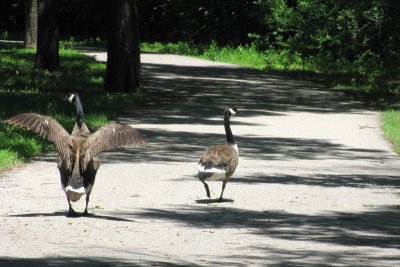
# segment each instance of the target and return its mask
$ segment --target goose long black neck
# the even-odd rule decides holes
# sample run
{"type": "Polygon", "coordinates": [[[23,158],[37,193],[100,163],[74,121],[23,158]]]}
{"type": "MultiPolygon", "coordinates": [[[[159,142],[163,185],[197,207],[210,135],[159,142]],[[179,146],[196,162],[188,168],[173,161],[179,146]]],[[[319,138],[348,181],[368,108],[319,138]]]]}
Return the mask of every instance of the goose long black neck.
{"type": "Polygon", "coordinates": [[[225,131],[228,145],[229,144],[234,145],[235,143],[234,137],[231,130],[230,123],[230,117],[231,117],[229,109],[224,112],[224,123],[225,131]]]}
{"type": "Polygon", "coordinates": [[[75,95],[75,99],[74,104],[77,110],[77,123],[80,127],[82,125],[84,121],[83,120],[83,109],[80,99],[78,95],[75,95]]]}

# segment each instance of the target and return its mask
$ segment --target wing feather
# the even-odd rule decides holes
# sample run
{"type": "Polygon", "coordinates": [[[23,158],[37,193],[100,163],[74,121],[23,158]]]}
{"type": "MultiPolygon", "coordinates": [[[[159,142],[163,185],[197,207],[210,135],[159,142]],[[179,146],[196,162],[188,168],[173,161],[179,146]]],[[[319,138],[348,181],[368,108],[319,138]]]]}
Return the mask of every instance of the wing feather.
{"type": "Polygon", "coordinates": [[[57,150],[61,158],[65,163],[67,167],[71,166],[71,150],[73,147],[72,138],[64,128],[54,119],[48,116],[32,113],[22,113],[9,118],[4,121],[7,123],[13,125],[27,128],[37,134],[41,137],[50,141],[55,144],[57,150]]]}
{"type": "Polygon", "coordinates": [[[126,124],[115,123],[111,123],[100,128],[95,132],[89,136],[82,148],[82,157],[81,166],[83,166],[83,170],[85,170],[91,159],[97,156],[100,152],[117,148],[125,146],[131,146],[140,147],[144,146],[146,142],[140,133],[134,128],[126,124]]]}

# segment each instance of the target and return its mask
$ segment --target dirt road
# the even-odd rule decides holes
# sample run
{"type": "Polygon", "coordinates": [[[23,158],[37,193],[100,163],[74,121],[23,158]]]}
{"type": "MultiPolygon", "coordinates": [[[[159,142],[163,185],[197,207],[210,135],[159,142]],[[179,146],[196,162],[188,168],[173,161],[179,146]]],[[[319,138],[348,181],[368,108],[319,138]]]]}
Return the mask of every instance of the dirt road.
{"type": "MultiPolygon", "coordinates": [[[[140,110],[128,117],[122,117],[121,121],[131,123],[146,136],[149,145],[143,149],[125,149],[104,153],[89,205],[92,217],[66,218],[67,203],[61,187],[54,154],[47,155],[21,168],[0,175],[0,265],[15,266],[70,266],[78,264],[89,266],[305,266],[400,266],[400,161],[382,134],[380,116],[360,103],[311,83],[273,75],[230,65],[171,55],[142,55],[145,88],[166,97],[165,102],[146,110],[140,110]],[[238,143],[240,154],[239,167],[227,186],[223,197],[233,200],[222,203],[207,201],[204,187],[196,178],[198,160],[208,145],[225,142],[222,115],[224,105],[236,106],[239,110],[238,116],[232,119],[232,130],[238,143]]],[[[221,182],[210,183],[211,195],[217,199],[221,189],[221,182]]],[[[84,200],[75,205],[77,211],[84,211],[84,200]]],[[[98,54],[98,60],[104,60],[104,54],[98,54]]]]}

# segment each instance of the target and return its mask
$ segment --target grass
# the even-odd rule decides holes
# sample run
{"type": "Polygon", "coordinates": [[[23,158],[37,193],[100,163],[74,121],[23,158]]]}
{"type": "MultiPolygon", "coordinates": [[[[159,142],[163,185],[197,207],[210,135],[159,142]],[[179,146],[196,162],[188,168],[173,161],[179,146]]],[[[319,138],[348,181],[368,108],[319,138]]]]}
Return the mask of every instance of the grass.
{"type": "Polygon", "coordinates": [[[162,44],[158,42],[154,43],[141,43],[141,51],[148,53],[158,53],[175,54],[199,57],[205,59],[229,63],[240,64],[246,66],[262,69],[265,67],[264,59],[264,55],[256,50],[255,46],[240,46],[236,48],[230,47],[219,48],[214,42],[209,45],[193,45],[183,42],[162,44]]]}
{"type": "MultiPolygon", "coordinates": [[[[0,121],[10,116],[25,112],[33,112],[50,116],[56,119],[64,126],[67,131],[71,131],[76,119],[75,107],[65,99],[70,92],[79,92],[85,112],[84,118],[89,127],[97,128],[105,124],[111,119],[115,119],[118,114],[129,112],[146,102],[147,98],[145,94],[108,94],[103,92],[103,78],[105,71],[105,64],[70,49],[60,49],[60,70],[55,72],[34,69],[33,64],[35,55],[34,50],[14,48],[0,48],[0,121]]],[[[54,148],[51,144],[25,129],[10,126],[0,122],[0,170],[26,161],[54,148]]]]}
{"type": "Polygon", "coordinates": [[[60,50],[61,63],[60,71],[52,72],[35,69],[33,65],[35,55],[33,50],[25,49],[5,49],[0,50],[1,62],[0,70],[2,74],[0,77],[0,89],[3,90],[16,92],[31,91],[46,91],[50,92],[70,90],[81,91],[92,91],[100,88],[103,83],[103,74],[105,70],[105,64],[97,62],[92,58],[80,54],[73,50],[67,49],[60,50]]]}
{"type": "Polygon", "coordinates": [[[400,114],[399,110],[384,110],[386,111],[382,111],[383,123],[383,130],[388,139],[391,141],[394,147],[394,151],[398,153],[400,153],[400,114]]]}

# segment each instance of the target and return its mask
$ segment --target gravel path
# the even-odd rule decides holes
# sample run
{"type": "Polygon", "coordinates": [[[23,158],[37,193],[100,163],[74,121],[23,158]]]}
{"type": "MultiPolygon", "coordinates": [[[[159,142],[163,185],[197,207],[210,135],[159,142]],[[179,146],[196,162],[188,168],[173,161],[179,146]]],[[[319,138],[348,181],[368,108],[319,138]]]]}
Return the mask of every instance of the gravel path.
{"type": "MultiPolygon", "coordinates": [[[[149,145],[143,149],[125,149],[104,153],[89,205],[92,217],[66,218],[67,203],[60,185],[54,152],[22,167],[0,175],[0,265],[15,266],[71,266],[77,264],[88,266],[306,266],[400,266],[400,195],[399,182],[400,165],[397,157],[382,134],[379,114],[344,96],[309,82],[281,77],[231,65],[172,55],[142,55],[145,87],[165,98],[164,103],[145,110],[139,110],[130,117],[122,117],[121,121],[134,124],[146,137],[149,145]],[[239,166],[226,188],[224,196],[232,201],[222,203],[208,202],[203,185],[196,178],[198,160],[207,146],[225,141],[222,120],[222,112],[225,105],[237,106],[240,114],[232,119],[232,130],[238,142],[240,154],[239,166]]],[[[218,198],[222,182],[210,182],[211,195],[218,198]]],[[[75,205],[77,211],[84,211],[84,200],[75,205]]],[[[97,54],[99,60],[104,60],[104,54],[97,54]]]]}

